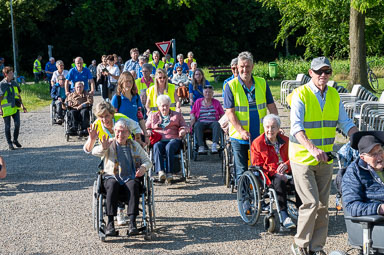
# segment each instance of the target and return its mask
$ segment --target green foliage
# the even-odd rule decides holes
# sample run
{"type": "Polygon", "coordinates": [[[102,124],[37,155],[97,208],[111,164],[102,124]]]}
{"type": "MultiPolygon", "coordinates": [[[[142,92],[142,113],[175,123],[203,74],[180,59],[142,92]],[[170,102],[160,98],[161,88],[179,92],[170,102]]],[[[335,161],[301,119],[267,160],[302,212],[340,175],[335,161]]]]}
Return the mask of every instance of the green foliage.
{"type": "Polygon", "coordinates": [[[22,89],[21,95],[24,104],[29,111],[38,109],[45,106],[49,105],[52,100],[50,96],[48,85],[47,83],[39,83],[37,84],[25,84],[21,85],[21,91],[22,89]]]}

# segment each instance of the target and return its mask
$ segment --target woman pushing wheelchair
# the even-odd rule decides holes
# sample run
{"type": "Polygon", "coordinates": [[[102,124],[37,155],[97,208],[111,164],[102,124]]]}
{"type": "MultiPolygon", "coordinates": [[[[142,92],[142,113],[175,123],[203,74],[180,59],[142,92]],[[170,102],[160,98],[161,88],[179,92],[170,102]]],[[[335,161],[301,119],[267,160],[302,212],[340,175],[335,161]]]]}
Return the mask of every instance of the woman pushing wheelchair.
{"type": "Polygon", "coordinates": [[[117,121],[114,126],[114,131],[115,137],[109,140],[106,135],[102,137],[101,144],[92,149],[92,155],[104,158],[104,179],[103,183],[106,191],[106,213],[108,217],[108,222],[106,232],[106,236],[117,236],[114,224],[114,218],[117,214],[118,202],[120,201],[127,202],[128,206],[128,214],[130,221],[128,233],[132,235],[138,234],[138,230],[136,224],[136,218],[139,213],[139,204],[141,183],[140,179],[148,170],[152,165],[148,156],[138,142],[129,139],[131,132],[129,128],[127,120],[122,118],[117,121]]]}
{"type": "MultiPolygon", "coordinates": [[[[286,174],[291,172],[288,154],[288,137],[280,133],[280,119],[278,115],[270,114],[265,116],[263,120],[263,124],[265,132],[258,137],[252,142],[251,149],[251,154],[252,164],[261,167],[266,179],[266,183],[268,186],[272,185],[276,192],[282,218],[283,226],[288,229],[295,228],[297,227],[287,213],[287,200],[288,186],[294,187],[293,184],[293,178],[286,174]]],[[[296,194],[296,205],[297,209],[301,203],[299,198],[296,194]]]]}

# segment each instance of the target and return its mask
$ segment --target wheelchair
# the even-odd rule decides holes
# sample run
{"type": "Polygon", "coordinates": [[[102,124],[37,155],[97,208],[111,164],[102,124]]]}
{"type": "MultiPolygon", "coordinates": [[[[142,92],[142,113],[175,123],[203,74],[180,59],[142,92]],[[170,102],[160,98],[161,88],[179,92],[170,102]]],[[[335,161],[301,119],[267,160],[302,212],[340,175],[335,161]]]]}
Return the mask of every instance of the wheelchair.
{"type": "MultiPolygon", "coordinates": [[[[283,223],[277,198],[276,192],[273,188],[266,185],[266,178],[263,172],[259,167],[251,165],[248,170],[243,173],[238,182],[237,197],[238,209],[241,217],[244,222],[249,225],[255,225],[263,212],[264,216],[264,220],[263,221],[264,229],[270,233],[278,233],[283,223]],[[263,207],[269,208],[264,210],[263,207]]],[[[287,207],[288,214],[293,220],[297,221],[298,215],[298,209],[292,198],[294,194],[291,186],[290,192],[288,192],[287,207]]]]}
{"type": "Polygon", "coordinates": [[[227,135],[224,135],[223,141],[222,162],[222,168],[221,166],[223,179],[224,184],[227,188],[231,188],[231,192],[233,193],[235,189],[235,176],[234,159],[231,145],[231,141],[227,135]]]}
{"type": "MultiPolygon", "coordinates": [[[[212,154],[208,147],[206,143],[206,140],[211,140],[212,142],[212,131],[211,129],[208,129],[204,130],[204,142],[205,152],[203,153],[198,153],[198,146],[196,134],[193,129],[192,131],[191,140],[190,138],[191,147],[192,151],[190,152],[192,153],[191,158],[195,161],[197,160],[197,156],[200,155],[208,155],[212,154]]],[[[222,158],[223,154],[222,155],[224,148],[224,134],[222,130],[220,130],[219,146],[217,154],[219,154],[219,157],[222,158]]]]}
{"type": "MultiPolygon", "coordinates": [[[[153,178],[149,177],[148,172],[144,176],[142,183],[141,198],[139,207],[139,211],[142,213],[140,217],[137,218],[138,229],[139,233],[144,235],[144,240],[152,240],[152,234],[156,226],[155,206],[154,193],[153,178]]],[[[93,227],[96,231],[100,240],[104,242],[106,238],[107,215],[106,214],[106,192],[103,185],[103,173],[101,169],[97,174],[97,180],[94,181],[93,190],[92,213],[93,223],[93,227]]],[[[125,203],[122,200],[121,203],[125,203]]]]}
{"type": "MultiPolygon", "coordinates": [[[[50,105],[50,111],[51,125],[53,125],[57,124],[61,125],[61,123],[58,123],[56,117],[56,107],[55,100],[53,100],[50,105]]],[[[67,111],[63,109],[63,113],[65,117],[66,112],[67,111]]]]}
{"type": "MultiPolygon", "coordinates": [[[[190,167],[191,157],[191,149],[190,142],[189,142],[191,138],[189,133],[187,133],[185,137],[182,140],[182,145],[178,153],[174,155],[175,160],[173,169],[170,171],[174,174],[181,172],[181,177],[180,181],[188,182],[187,181],[187,180],[190,176],[191,166],[190,167]]],[[[153,146],[150,146],[149,149],[149,153],[148,153],[150,158],[153,163],[153,165],[150,171],[149,172],[150,177],[152,178],[156,175],[155,170],[154,159],[153,150],[153,146]]],[[[166,159],[164,159],[164,164],[166,164],[166,159]]]]}
{"type": "MultiPolygon", "coordinates": [[[[71,127],[70,128],[69,120],[69,116],[70,107],[66,106],[66,108],[64,118],[64,127],[66,140],[67,142],[69,141],[71,136],[78,136],[78,138],[86,137],[88,136],[88,132],[87,134],[82,134],[79,132],[77,132],[73,134],[71,134],[68,132],[71,127]]],[[[90,107],[87,107],[89,112],[89,122],[87,125],[89,128],[90,124],[91,122],[92,124],[95,120],[97,118],[93,115],[92,106],[88,106],[90,107]]],[[[80,122],[78,126],[79,127],[75,127],[76,130],[80,130],[80,122]]]]}

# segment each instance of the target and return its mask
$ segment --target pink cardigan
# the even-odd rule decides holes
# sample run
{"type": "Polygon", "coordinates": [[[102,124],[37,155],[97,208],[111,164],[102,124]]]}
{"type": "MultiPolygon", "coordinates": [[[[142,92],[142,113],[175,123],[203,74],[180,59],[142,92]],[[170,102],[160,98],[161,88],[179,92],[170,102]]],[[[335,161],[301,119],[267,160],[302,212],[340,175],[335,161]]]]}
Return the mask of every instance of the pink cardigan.
{"type": "MultiPolygon", "coordinates": [[[[215,117],[217,121],[224,115],[224,111],[219,101],[213,98],[212,99],[212,104],[215,110],[215,117]]],[[[196,100],[193,106],[191,113],[195,115],[196,120],[198,120],[200,113],[200,109],[202,105],[202,100],[203,102],[204,98],[198,98],[200,99],[196,100]]]]}
{"type": "Polygon", "coordinates": [[[162,123],[162,118],[160,112],[160,111],[150,114],[147,120],[146,124],[146,128],[149,130],[154,130],[158,133],[162,135],[162,139],[173,139],[180,138],[179,133],[184,128],[187,132],[187,125],[181,113],[180,113],[170,110],[170,122],[168,126],[164,129],[159,125],[162,123]]]}

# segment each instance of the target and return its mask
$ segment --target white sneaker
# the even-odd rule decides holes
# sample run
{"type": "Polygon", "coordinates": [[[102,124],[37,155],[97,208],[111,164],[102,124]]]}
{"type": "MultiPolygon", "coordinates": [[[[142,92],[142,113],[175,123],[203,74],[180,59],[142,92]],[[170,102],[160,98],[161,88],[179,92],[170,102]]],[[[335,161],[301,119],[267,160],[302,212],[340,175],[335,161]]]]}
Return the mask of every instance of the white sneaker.
{"type": "Polygon", "coordinates": [[[204,146],[199,146],[198,151],[198,153],[204,153],[205,151],[205,150],[204,146]]]}
{"type": "Polygon", "coordinates": [[[218,151],[217,147],[217,143],[212,143],[211,153],[212,152],[213,153],[217,153],[218,151]]]}
{"type": "Polygon", "coordinates": [[[288,217],[284,220],[283,225],[284,227],[288,229],[296,228],[296,225],[295,224],[290,217],[288,217]]]}
{"type": "Polygon", "coordinates": [[[159,181],[162,181],[166,179],[166,176],[164,171],[160,170],[158,174],[159,181]]]}
{"type": "Polygon", "coordinates": [[[117,215],[117,225],[125,225],[127,224],[127,220],[125,215],[124,214],[124,208],[118,208],[117,215]]]}

